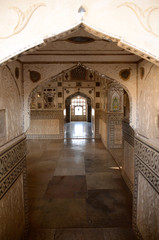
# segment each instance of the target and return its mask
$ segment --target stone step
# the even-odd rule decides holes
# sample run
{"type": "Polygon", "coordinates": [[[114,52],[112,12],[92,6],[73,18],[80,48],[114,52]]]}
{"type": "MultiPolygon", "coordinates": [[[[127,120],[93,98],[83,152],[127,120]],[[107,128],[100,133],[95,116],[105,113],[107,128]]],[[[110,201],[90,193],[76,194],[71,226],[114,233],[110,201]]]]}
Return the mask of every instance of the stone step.
{"type": "Polygon", "coordinates": [[[74,229],[33,229],[31,230],[29,235],[28,240],[136,240],[136,239],[133,232],[131,228],[76,228],[74,229]]]}

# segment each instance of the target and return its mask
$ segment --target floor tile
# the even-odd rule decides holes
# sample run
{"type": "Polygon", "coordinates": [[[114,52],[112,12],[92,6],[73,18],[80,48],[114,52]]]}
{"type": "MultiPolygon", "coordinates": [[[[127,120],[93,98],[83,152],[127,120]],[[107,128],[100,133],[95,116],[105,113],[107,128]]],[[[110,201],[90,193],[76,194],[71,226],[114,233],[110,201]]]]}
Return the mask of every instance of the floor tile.
{"type": "Polygon", "coordinates": [[[136,240],[136,239],[133,233],[132,229],[128,228],[106,228],[108,229],[103,229],[104,233],[104,240],[136,240]]]}
{"type": "Polygon", "coordinates": [[[113,190],[107,189],[109,190],[92,190],[88,191],[88,197],[86,201],[86,208],[88,220],[89,224],[90,222],[90,228],[91,226],[102,227],[130,227],[131,225],[131,209],[129,195],[128,196],[119,190],[113,190]]]}
{"type": "Polygon", "coordinates": [[[45,195],[46,198],[51,200],[57,198],[85,198],[87,195],[87,191],[86,180],[85,176],[54,176],[50,182],[49,182],[45,195]]]}
{"type": "Polygon", "coordinates": [[[31,217],[31,226],[34,228],[43,228],[47,229],[64,228],[72,228],[87,227],[87,222],[86,211],[85,200],[83,199],[66,199],[62,198],[64,199],[45,200],[47,199],[39,200],[35,205],[33,210],[32,208],[31,217]]]}

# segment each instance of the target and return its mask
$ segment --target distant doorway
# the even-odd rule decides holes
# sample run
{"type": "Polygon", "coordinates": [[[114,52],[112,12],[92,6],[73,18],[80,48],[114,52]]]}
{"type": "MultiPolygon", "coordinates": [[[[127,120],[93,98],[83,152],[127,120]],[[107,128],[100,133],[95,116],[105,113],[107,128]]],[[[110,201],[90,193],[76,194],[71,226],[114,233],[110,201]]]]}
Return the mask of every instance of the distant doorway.
{"type": "Polygon", "coordinates": [[[64,132],[64,138],[93,138],[94,136],[94,124],[92,124],[92,116],[91,99],[87,96],[81,92],[77,92],[67,98],[65,104],[66,110],[66,114],[64,132]]]}
{"type": "Polygon", "coordinates": [[[69,120],[74,121],[87,121],[88,108],[87,105],[87,99],[79,95],[71,99],[71,119],[69,120]]]}

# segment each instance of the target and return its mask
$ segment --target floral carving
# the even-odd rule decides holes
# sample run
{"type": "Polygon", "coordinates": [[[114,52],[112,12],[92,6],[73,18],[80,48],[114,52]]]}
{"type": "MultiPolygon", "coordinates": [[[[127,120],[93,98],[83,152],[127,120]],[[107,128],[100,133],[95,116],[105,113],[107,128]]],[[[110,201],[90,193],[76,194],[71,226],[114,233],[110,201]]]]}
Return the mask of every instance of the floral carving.
{"type": "Polygon", "coordinates": [[[153,12],[158,9],[159,9],[159,7],[155,6],[152,6],[144,10],[142,9],[134,3],[132,2],[125,2],[125,3],[118,6],[118,8],[119,8],[124,6],[129,8],[134,12],[141,24],[144,28],[144,29],[157,37],[159,37],[159,34],[154,33],[151,26],[150,19],[152,12],[153,12]]]}
{"type": "Polygon", "coordinates": [[[13,10],[17,13],[18,17],[18,22],[13,30],[13,32],[9,35],[2,37],[0,37],[0,39],[6,39],[14,35],[19,33],[25,28],[33,14],[38,8],[42,6],[47,6],[43,3],[36,3],[38,4],[34,4],[28,8],[25,12],[21,11],[19,8],[15,7],[11,7],[9,8],[13,10]]]}

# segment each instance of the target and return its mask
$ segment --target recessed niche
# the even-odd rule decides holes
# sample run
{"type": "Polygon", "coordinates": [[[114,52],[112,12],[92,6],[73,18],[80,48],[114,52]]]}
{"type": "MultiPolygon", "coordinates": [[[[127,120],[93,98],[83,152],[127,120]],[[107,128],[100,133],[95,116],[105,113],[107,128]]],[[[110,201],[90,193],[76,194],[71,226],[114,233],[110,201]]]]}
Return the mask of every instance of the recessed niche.
{"type": "Polygon", "coordinates": [[[100,97],[100,92],[96,92],[96,97],[100,97]]]}
{"type": "Polygon", "coordinates": [[[62,108],[62,103],[58,103],[58,108],[62,108]]]}
{"type": "Polygon", "coordinates": [[[145,70],[144,67],[141,67],[140,70],[140,78],[143,79],[144,77],[145,70]]]}
{"type": "Polygon", "coordinates": [[[4,109],[2,110],[0,110],[0,139],[4,139],[6,136],[6,113],[4,109]]]}
{"type": "Polygon", "coordinates": [[[100,82],[96,82],[96,85],[97,87],[100,86],[100,82]]]}
{"type": "Polygon", "coordinates": [[[62,92],[58,92],[58,97],[62,97],[62,92]]]}
{"type": "Polygon", "coordinates": [[[41,76],[41,74],[39,72],[35,71],[30,71],[30,79],[34,82],[36,82],[40,80],[41,76]]]}
{"type": "Polygon", "coordinates": [[[62,82],[58,82],[58,87],[61,87],[62,86],[62,82]]]}
{"type": "Polygon", "coordinates": [[[15,76],[18,80],[19,76],[19,68],[17,66],[15,69],[15,76]]]}
{"type": "Polygon", "coordinates": [[[130,75],[130,69],[124,69],[119,72],[119,76],[125,81],[127,81],[129,79],[130,75]]]}
{"type": "Polygon", "coordinates": [[[89,37],[77,36],[76,37],[72,37],[67,39],[68,41],[73,43],[80,44],[89,43],[94,41],[94,39],[89,37]]]}
{"type": "Polygon", "coordinates": [[[96,103],[96,108],[100,108],[100,103],[96,103]]]}

